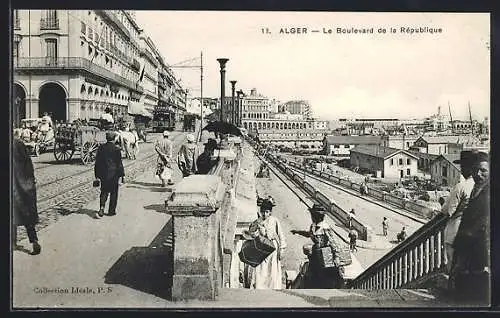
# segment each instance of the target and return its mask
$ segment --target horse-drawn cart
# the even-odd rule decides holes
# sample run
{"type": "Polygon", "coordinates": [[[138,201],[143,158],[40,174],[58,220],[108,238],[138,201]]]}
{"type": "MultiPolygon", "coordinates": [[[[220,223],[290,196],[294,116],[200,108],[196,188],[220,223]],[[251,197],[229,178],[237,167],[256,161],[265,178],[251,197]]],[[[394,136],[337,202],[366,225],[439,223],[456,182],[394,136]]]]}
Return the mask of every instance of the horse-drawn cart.
{"type": "Polygon", "coordinates": [[[39,156],[43,152],[54,145],[54,130],[49,126],[43,127],[41,118],[31,118],[27,119],[21,119],[21,128],[19,128],[21,131],[21,139],[25,145],[28,151],[32,155],[39,156]]]}
{"type": "Polygon", "coordinates": [[[69,161],[77,151],[79,153],[82,163],[86,165],[94,162],[99,145],[106,142],[106,136],[105,138],[106,131],[102,130],[97,127],[89,125],[61,124],[56,128],[54,148],[54,156],[57,161],[69,161]]]}

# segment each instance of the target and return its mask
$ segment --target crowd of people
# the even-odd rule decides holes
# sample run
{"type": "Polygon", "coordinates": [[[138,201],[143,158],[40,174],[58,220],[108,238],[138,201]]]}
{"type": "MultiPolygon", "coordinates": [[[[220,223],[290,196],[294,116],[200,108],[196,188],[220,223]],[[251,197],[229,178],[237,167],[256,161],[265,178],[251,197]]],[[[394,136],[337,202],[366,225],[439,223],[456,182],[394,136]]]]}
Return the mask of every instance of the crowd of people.
{"type": "MultiPolygon", "coordinates": [[[[489,302],[491,282],[490,245],[490,220],[489,155],[483,152],[473,151],[462,151],[458,163],[461,169],[461,180],[453,189],[442,205],[441,213],[448,217],[444,233],[444,244],[446,271],[449,276],[449,289],[459,300],[489,302]]],[[[310,238],[312,242],[302,249],[308,257],[307,271],[303,273],[304,288],[342,288],[344,267],[339,259],[341,242],[338,241],[331,227],[324,219],[325,209],[320,205],[315,204],[309,211],[312,223],[308,231],[292,230],[291,233],[310,238]],[[327,246],[331,247],[334,257],[334,266],[326,266],[318,261],[317,251],[327,246]]],[[[16,226],[25,226],[32,249],[32,254],[37,256],[41,251],[35,227],[38,222],[38,215],[36,201],[36,183],[33,164],[19,135],[15,136],[13,146],[13,246],[17,247],[16,226]]],[[[260,201],[258,216],[248,229],[253,239],[261,235],[271,241],[276,249],[262,263],[253,269],[250,281],[250,287],[258,289],[267,288],[281,288],[281,261],[287,245],[280,221],[272,213],[274,203],[271,197],[260,201]]],[[[116,143],[117,134],[109,130],[106,134],[106,143],[100,146],[97,152],[94,173],[101,190],[99,208],[95,218],[103,217],[108,196],[110,197],[107,215],[116,215],[119,183],[124,181],[125,173],[120,150],[116,143]]],[[[209,139],[204,145],[204,151],[199,153],[194,136],[189,133],[176,156],[176,163],[184,178],[193,174],[208,174],[217,163],[214,153],[218,146],[216,139],[209,139]]],[[[158,154],[156,173],[160,179],[163,187],[173,184],[172,173],[165,173],[166,168],[172,170],[174,159],[173,144],[169,137],[169,132],[165,131],[161,139],[156,142],[155,150],[158,154]]],[[[350,250],[355,252],[358,235],[353,226],[354,209],[349,212],[348,219],[350,250]]],[[[388,220],[385,216],[382,221],[382,234],[387,237],[389,225],[388,220]]],[[[397,236],[398,243],[406,239],[406,230],[403,226],[402,230],[397,236]]]]}

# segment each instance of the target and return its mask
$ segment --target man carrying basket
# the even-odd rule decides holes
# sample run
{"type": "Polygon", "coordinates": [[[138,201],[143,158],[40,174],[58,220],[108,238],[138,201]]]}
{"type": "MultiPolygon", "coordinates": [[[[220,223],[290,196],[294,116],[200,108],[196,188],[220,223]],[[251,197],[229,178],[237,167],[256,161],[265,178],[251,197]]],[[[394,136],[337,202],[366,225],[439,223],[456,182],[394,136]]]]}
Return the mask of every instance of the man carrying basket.
{"type": "Polygon", "coordinates": [[[348,247],[344,247],[342,243],[338,242],[330,225],[324,221],[325,211],[324,207],[315,203],[309,210],[311,214],[312,223],[310,227],[309,231],[304,231],[292,230],[291,233],[311,238],[313,243],[312,247],[304,248],[304,252],[308,253],[309,265],[308,270],[304,279],[304,288],[315,289],[339,289],[343,287],[344,283],[344,266],[351,264],[350,252],[348,247]]]}

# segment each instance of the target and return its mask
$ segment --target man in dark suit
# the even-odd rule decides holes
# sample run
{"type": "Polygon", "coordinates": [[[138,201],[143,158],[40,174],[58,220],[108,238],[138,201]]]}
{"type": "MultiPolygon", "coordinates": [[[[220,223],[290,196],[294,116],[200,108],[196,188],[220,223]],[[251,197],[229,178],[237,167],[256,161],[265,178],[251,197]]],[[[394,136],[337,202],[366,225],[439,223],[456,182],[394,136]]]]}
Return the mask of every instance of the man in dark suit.
{"type": "Polygon", "coordinates": [[[116,208],[118,196],[119,180],[124,177],[124,169],[122,161],[120,149],[114,144],[117,137],[116,133],[109,130],[106,134],[107,143],[101,145],[97,152],[94,170],[96,178],[100,180],[101,185],[100,206],[99,212],[95,216],[95,218],[99,218],[103,216],[106,202],[109,194],[110,194],[110,201],[107,215],[111,216],[116,214],[116,208]]]}
{"type": "Polygon", "coordinates": [[[491,292],[491,276],[490,243],[490,198],[489,155],[483,152],[478,152],[473,167],[472,177],[475,183],[469,198],[468,204],[462,215],[462,219],[457,232],[454,242],[454,249],[453,262],[451,273],[455,283],[455,296],[461,303],[468,302],[472,304],[489,305],[491,292]]]}
{"type": "Polygon", "coordinates": [[[14,248],[17,248],[17,226],[25,226],[29,240],[33,247],[32,255],[40,254],[41,250],[36,231],[35,226],[39,221],[37,206],[37,202],[36,183],[33,164],[24,144],[16,136],[13,141],[13,161],[12,200],[13,204],[12,233],[12,243],[14,248]]]}

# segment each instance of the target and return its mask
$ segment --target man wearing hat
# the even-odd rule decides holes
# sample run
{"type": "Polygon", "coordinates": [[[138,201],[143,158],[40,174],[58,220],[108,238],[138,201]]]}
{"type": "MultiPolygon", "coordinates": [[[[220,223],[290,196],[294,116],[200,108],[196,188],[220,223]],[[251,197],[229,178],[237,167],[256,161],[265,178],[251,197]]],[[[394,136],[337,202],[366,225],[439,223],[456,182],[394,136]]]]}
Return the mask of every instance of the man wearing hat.
{"type": "Polygon", "coordinates": [[[197,171],[196,165],[197,151],[197,146],[195,142],[195,136],[189,133],[186,137],[186,143],[182,145],[177,156],[177,162],[178,166],[182,173],[183,177],[186,177],[193,174],[197,171]]]}
{"type": "Polygon", "coordinates": [[[469,302],[474,304],[489,305],[490,301],[491,274],[490,253],[490,196],[489,173],[489,155],[483,152],[478,152],[475,157],[472,172],[472,176],[474,180],[474,186],[470,195],[468,204],[462,215],[462,219],[455,238],[453,246],[455,250],[451,273],[455,286],[455,295],[460,302],[469,302]]]}
{"type": "Polygon", "coordinates": [[[460,159],[452,162],[456,164],[460,164],[461,175],[460,180],[453,188],[442,206],[441,213],[447,215],[449,218],[444,231],[444,240],[446,264],[447,273],[450,271],[453,258],[453,242],[460,224],[463,212],[467,206],[468,200],[474,185],[474,181],[472,177],[472,171],[474,160],[476,153],[472,151],[462,151],[460,155],[460,159]]]}
{"type": "Polygon", "coordinates": [[[165,170],[167,168],[171,168],[171,165],[173,144],[171,140],[169,140],[169,133],[166,129],[163,133],[163,138],[157,141],[155,145],[155,150],[158,154],[156,174],[160,179],[162,183],[162,187],[166,187],[166,183],[168,180],[168,185],[173,185],[171,178],[171,173],[166,179],[165,170]]]}
{"type": "Polygon", "coordinates": [[[99,146],[97,152],[95,166],[94,168],[95,178],[100,180],[101,189],[100,198],[100,207],[99,211],[95,216],[97,219],[103,216],[106,202],[109,194],[110,198],[109,206],[107,215],[111,216],[116,214],[116,209],[118,196],[119,180],[124,177],[124,169],[122,161],[120,148],[115,145],[117,134],[111,131],[106,131],[106,143],[99,146]]]}
{"type": "Polygon", "coordinates": [[[197,170],[197,174],[208,174],[212,168],[217,162],[217,160],[213,159],[214,151],[217,147],[217,143],[215,139],[209,138],[207,142],[204,145],[204,152],[199,155],[196,161],[197,170]]]}

